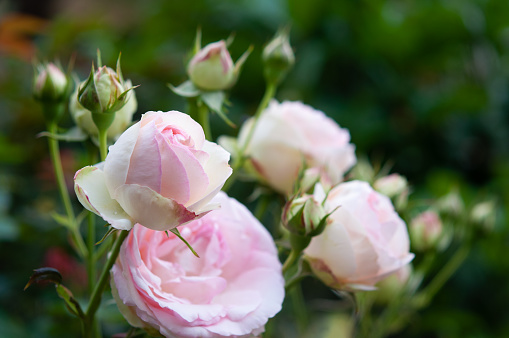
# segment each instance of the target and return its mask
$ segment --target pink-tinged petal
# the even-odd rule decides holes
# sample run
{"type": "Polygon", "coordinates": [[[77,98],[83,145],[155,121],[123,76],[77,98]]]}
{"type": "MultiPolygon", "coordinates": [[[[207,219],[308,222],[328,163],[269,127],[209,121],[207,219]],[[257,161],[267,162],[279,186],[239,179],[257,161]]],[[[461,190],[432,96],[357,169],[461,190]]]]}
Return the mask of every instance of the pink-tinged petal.
{"type": "Polygon", "coordinates": [[[185,205],[189,205],[191,201],[202,196],[209,184],[207,176],[198,160],[190,149],[177,144],[169,144],[162,135],[158,134],[156,137],[160,148],[162,172],[167,174],[162,177],[161,195],[173,199],[179,203],[185,205]]]}
{"type": "Polygon", "coordinates": [[[117,189],[118,202],[131,217],[137,222],[150,229],[161,231],[169,230],[186,223],[194,219],[199,215],[189,211],[182,205],[170,199],[164,197],[147,187],[132,184],[128,185],[126,184],[117,189]]]}
{"type": "Polygon", "coordinates": [[[332,272],[336,276],[341,279],[351,275],[355,273],[357,267],[355,253],[347,231],[340,223],[336,224],[329,224],[320,236],[313,237],[310,244],[304,251],[306,255],[312,258],[318,258],[322,259],[332,272]]]}
{"type": "Polygon", "coordinates": [[[148,112],[142,116],[141,123],[143,125],[151,121],[154,121],[160,132],[167,126],[174,126],[180,130],[185,132],[192,140],[195,148],[200,149],[202,146],[205,139],[203,129],[199,123],[195,121],[187,114],[176,111],[163,112],[160,111],[156,112],[148,112]]]}
{"type": "Polygon", "coordinates": [[[105,183],[105,176],[103,171],[93,166],[88,166],[79,170],[75,176],[75,190],[79,200],[85,208],[95,213],[101,217],[115,228],[122,230],[130,230],[134,224],[131,218],[122,208],[117,201],[111,198],[105,183]]]}
{"type": "Polygon", "coordinates": [[[136,184],[147,187],[158,193],[161,193],[161,179],[162,173],[161,154],[159,152],[159,143],[157,139],[158,132],[153,121],[141,127],[136,143],[129,161],[129,167],[125,183],[128,184],[136,184]]]}
{"type": "Polygon", "coordinates": [[[104,172],[106,176],[106,183],[111,196],[115,198],[114,190],[125,183],[129,167],[129,160],[133,151],[138,135],[140,129],[140,125],[138,122],[126,130],[119,138],[114,145],[110,146],[109,151],[104,166],[104,172]]]}
{"type": "Polygon", "coordinates": [[[190,200],[188,204],[188,209],[198,213],[203,212],[205,209],[212,210],[205,207],[221,189],[228,178],[232,173],[232,169],[229,165],[228,162],[230,158],[230,154],[220,146],[214,143],[207,141],[206,140],[203,146],[203,151],[209,154],[208,159],[202,164],[209,181],[207,189],[202,195],[201,199],[190,200]]]}

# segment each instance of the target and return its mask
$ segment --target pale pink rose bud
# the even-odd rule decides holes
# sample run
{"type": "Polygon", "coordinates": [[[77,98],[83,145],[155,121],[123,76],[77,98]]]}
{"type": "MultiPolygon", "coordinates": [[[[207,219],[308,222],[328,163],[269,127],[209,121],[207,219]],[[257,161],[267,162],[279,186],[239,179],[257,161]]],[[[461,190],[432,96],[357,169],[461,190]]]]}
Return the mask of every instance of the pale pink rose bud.
{"type": "Polygon", "coordinates": [[[283,80],[287,73],[293,66],[295,62],[295,57],[289,41],[289,32],[286,30],[282,30],[276,34],[276,35],[267,45],[264,49],[262,55],[262,59],[264,63],[264,73],[266,80],[270,83],[275,83],[277,84],[283,80]]]}
{"type": "Polygon", "coordinates": [[[198,87],[205,90],[222,90],[230,87],[236,82],[235,67],[227,48],[225,41],[221,40],[207,45],[196,54],[194,56],[189,63],[187,69],[190,80],[198,87]]]}
{"type": "MultiPolygon", "coordinates": [[[[354,145],[350,144],[350,135],[347,129],[340,128],[338,124],[322,112],[300,102],[287,102],[279,103],[273,100],[266,110],[261,114],[246,151],[248,157],[259,178],[278,192],[285,194],[291,193],[299,177],[299,173],[303,166],[307,168],[314,168],[319,171],[322,181],[334,185],[342,181],[344,175],[356,162],[354,145]]],[[[239,148],[243,148],[255,120],[249,119],[242,127],[239,133],[239,148]]]]}
{"type": "Polygon", "coordinates": [[[315,275],[331,288],[351,290],[373,290],[375,284],[401,268],[410,262],[414,256],[409,250],[409,239],[406,225],[396,212],[389,198],[373,190],[368,183],[359,181],[351,181],[338,185],[330,191],[326,198],[325,207],[326,212],[334,210],[328,219],[328,224],[320,235],[313,237],[308,247],[303,251],[315,275]]]}
{"type": "Polygon", "coordinates": [[[496,216],[495,211],[496,203],[492,200],[488,200],[490,201],[485,201],[477,204],[472,208],[471,213],[471,220],[475,223],[479,225],[486,230],[492,230],[494,226],[496,221],[496,216]]]}
{"type": "Polygon", "coordinates": [[[387,176],[378,179],[374,182],[373,187],[379,192],[391,198],[395,197],[403,193],[408,187],[408,183],[406,178],[396,173],[394,173],[387,176]]]}
{"type": "Polygon", "coordinates": [[[75,176],[75,190],[78,198],[84,207],[100,216],[115,228],[125,230],[130,230],[136,222],[154,230],[169,230],[203,215],[209,211],[220,206],[209,202],[220,190],[232,171],[228,163],[230,154],[217,144],[206,140],[201,126],[187,115],[176,111],[170,112],[149,112],[143,115],[140,121],[125,131],[111,148],[104,163],[94,166],[88,166],[78,171],[75,176]]]}
{"type": "Polygon", "coordinates": [[[130,86],[130,82],[128,83],[124,82],[121,74],[119,61],[117,63],[117,71],[105,66],[100,67],[95,71],[93,65],[89,77],[84,83],[79,86],[78,91],[77,99],[82,106],[93,113],[114,113],[123,107],[131,97],[131,91],[134,87],[130,86]]]}
{"type": "Polygon", "coordinates": [[[429,210],[419,214],[411,221],[410,226],[410,232],[412,240],[412,245],[415,249],[420,250],[425,250],[434,247],[437,243],[441,236],[443,228],[441,220],[438,214],[435,211],[429,210]]]}
{"type": "Polygon", "coordinates": [[[284,294],[284,281],[276,247],[271,236],[265,228],[242,204],[221,192],[214,198],[213,203],[221,204],[221,209],[215,210],[181,228],[181,234],[197,252],[201,258],[195,257],[179,238],[172,234],[167,235],[136,224],[122,245],[118,258],[111,271],[112,292],[120,311],[132,326],[143,328],[155,336],[174,337],[253,337],[261,334],[267,321],[281,310],[284,294]]]}
{"type": "Polygon", "coordinates": [[[64,73],[59,67],[52,63],[37,65],[34,80],[34,86],[33,90],[34,96],[37,100],[51,102],[63,101],[66,95],[68,83],[68,79],[64,73]]]}
{"type": "MultiPolygon", "coordinates": [[[[115,140],[131,125],[133,116],[137,109],[137,101],[135,91],[132,90],[127,93],[125,105],[116,112],[113,122],[109,127],[107,133],[108,138],[115,140]]],[[[86,81],[83,81],[76,89],[74,93],[71,96],[69,104],[69,111],[72,118],[78,127],[85,131],[89,135],[94,136],[98,136],[98,130],[93,120],[91,111],[83,107],[78,100],[78,89],[84,85],[86,81]]],[[[130,80],[125,80],[124,84],[126,88],[131,88],[132,84],[130,80]]]]}

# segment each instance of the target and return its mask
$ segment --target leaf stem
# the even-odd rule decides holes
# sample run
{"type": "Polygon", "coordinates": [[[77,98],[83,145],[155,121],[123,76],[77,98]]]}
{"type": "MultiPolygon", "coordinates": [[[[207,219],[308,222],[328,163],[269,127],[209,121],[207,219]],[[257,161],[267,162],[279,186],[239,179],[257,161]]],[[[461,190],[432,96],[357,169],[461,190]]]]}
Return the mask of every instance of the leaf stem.
{"type": "MultiPolygon", "coordinates": [[[[78,254],[83,258],[87,256],[87,249],[79,230],[78,224],[77,224],[70,197],[67,188],[63,171],[60,154],[58,140],[48,136],[48,142],[50,155],[52,162],[59,191],[64,208],[69,222],[72,239],[77,249],[78,254]]],[[[57,126],[55,122],[48,122],[47,127],[50,134],[57,134],[57,126]]]]}
{"type": "Polygon", "coordinates": [[[268,105],[270,101],[274,98],[277,87],[274,82],[269,82],[266,87],[264,95],[253,117],[254,121],[245,141],[235,159],[232,166],[233,172],[229,179],[226,182],[223,188],[224,191],[226,191],[230,188],[237,178],[240,168],[242,168],[247,157],[245,153],[250,143],[262,112],[263,112],[268,105]]]}
{"type": "Polygon", "coordinates": [[[124,230],[119,232],[117,239],[115,241],[109,257],[108,258],[104,266],[98,281],[95,287],[91,296],[88,308],[85,314],[84,325],[84,336],[88,338],[93,336],[92,335],[95,314],[99,306],[101,301],[102,295],[106,287],[109,277],[110,271],[112,267],[118,256],[122,243],[129,233],[129,231],[124,230]]]}

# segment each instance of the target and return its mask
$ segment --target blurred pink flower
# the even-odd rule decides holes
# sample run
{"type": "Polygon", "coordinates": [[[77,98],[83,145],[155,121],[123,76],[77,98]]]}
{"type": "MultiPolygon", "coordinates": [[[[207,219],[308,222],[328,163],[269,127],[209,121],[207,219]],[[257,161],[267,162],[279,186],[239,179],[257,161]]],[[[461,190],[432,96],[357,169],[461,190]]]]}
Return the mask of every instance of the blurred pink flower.
{"type": "Polygon", "coordinates": [[[261,334],[268,319],[280,311],[284,295],[284,283],[275,245],[271,236],[266,230],[243,205],[221,192],[215,197],[214,202],[220,203],[222,207],[182,227],[181,233],[201,257],[195,257],[187,247],[176,236],[154,231],[136,224],[123,244],[118,259],[112,270],[112,290],[119,309],[132,326],[143,328],[153,335],[159,333],[166,337],[239,337],[261,334]]]}
{"type": "MultiPolygon", "coordinates": [[[[334,185],[342,181],[343,176],[356,162],[354,145],[350,144],[350,135],[347,129],[340,128],[338,124],[322,112],[300,102],[287,102],[279,103],[273,100],[260,117],[246,152],[254,168],[264,181],[276,190],[282,193],[291,193],[298,176],[298,174],[304,163],[308,168],[317,168],[324,182],[334,185]]],[[[239,146],[243,146],[253,125],[254,120],[250,119],[242,127],[239,134],[239,146]]]]}
{"type": "Polygon", "coordinates": [[[351,181],[340,184],[331,190],[327,197],[325,204],[326,212],[336,209],[328,218],[329,223],[321,234],[313,238],[310,244],[305,250],[305,255],[316,275],[328,286],[339,289],[364,290],[374,289],[376,283],[391,274],[397,271],[412,260],[414,256],[409,250],[409,239],[406,225],[396,212],[389,198],[373,190],[368,183],[359,181],[351,181]]]}

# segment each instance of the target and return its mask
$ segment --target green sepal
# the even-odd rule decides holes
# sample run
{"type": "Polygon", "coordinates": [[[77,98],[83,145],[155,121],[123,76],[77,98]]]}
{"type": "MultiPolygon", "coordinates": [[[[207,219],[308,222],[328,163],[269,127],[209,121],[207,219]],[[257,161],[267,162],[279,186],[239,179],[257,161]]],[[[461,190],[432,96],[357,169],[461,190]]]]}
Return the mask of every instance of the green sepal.
{"type": "Polygon", "coordinates": [[[236,126],[226,115],[226,113],[223,108],[223,105],[225,101],[225,95],[223,91],[210,91],[208,92],[202,92],[200,97],[207,107],[212,111],[218,114],[223,121],[233,128],[236,128],[236,126]]]}
{"type": "Polygon", "coordinates": [[[176,95],[187,98],[191,98],[199,96],[201,92],[201,91],[189,80],[176,87],[170,84],[168,84],[168,86],[176,95]]]}
{"type": "Polygon", "coordinates": [[[186,245],[191,251],[195,256],[199,258],[199,256],[189,243],[182,237],[178,229],[176,228],[175,228],[168,230],[171,232],[184,242],[186,245]]]}
{"type": "Polygon", "coordinates": [[[119,230],[117,229],[116,229],[112,227],[108,229],[108,230],[102,238],[96,243],[95,244],[95,245],[99,245],[100,244],[105,240],[112,234],[117,231],[119,230]]]}
{"type": "Polygon", "coordinates": [[[49,137],[56,140],[60,141],[73,142],[80,142],[84,141],[88,138],[88,134],[84,132],[81,128],[77,127],[73,127],[64,133],[60,134],[56,134],[45,131],[39,133],[35,136],[40,137],[49,137]]]}
{"type": "Polygon", "coordinates": [[[94,76],[95,72],[94,64],[92,63],[91,71],[89,76],[83,86],[79,88],[78,95],[78,100],[81,105],[86,109],[92,111],[96,111],[99,105],[100,107],[100,102],[97,89],[95,82],[94,76]]]}

